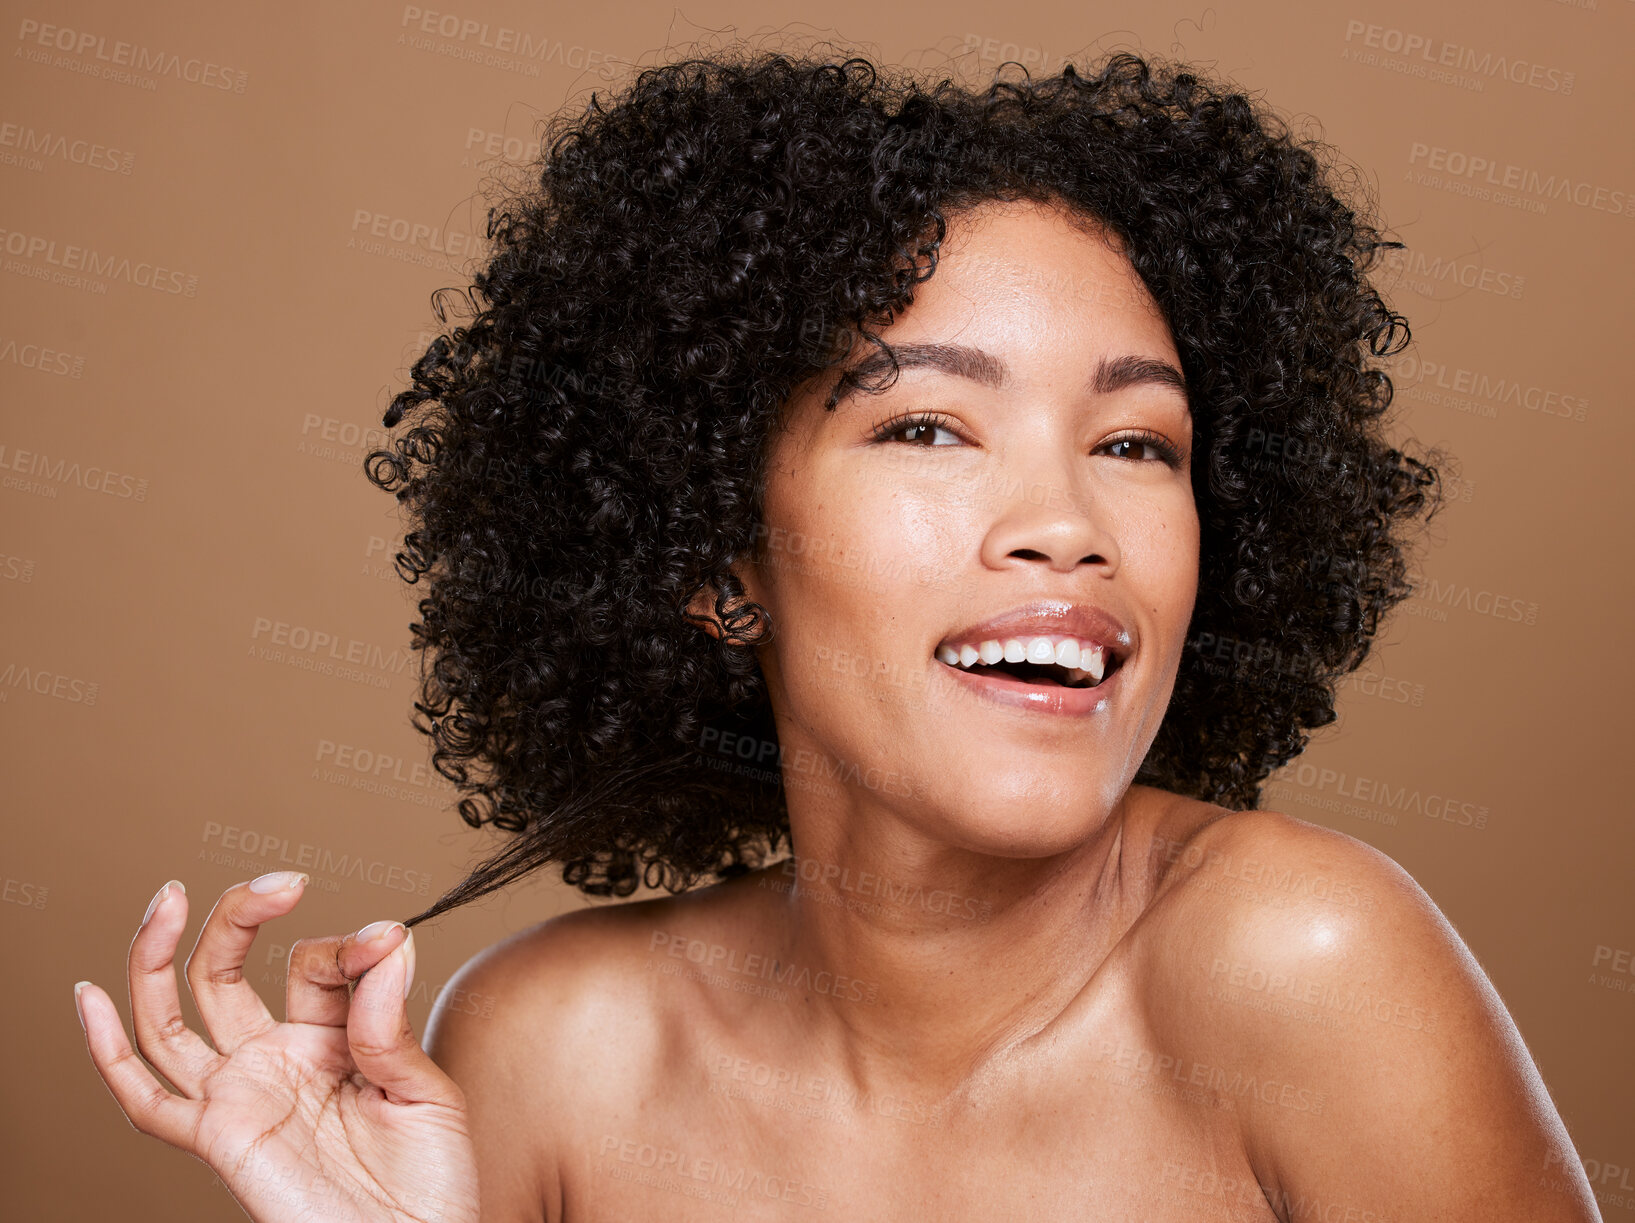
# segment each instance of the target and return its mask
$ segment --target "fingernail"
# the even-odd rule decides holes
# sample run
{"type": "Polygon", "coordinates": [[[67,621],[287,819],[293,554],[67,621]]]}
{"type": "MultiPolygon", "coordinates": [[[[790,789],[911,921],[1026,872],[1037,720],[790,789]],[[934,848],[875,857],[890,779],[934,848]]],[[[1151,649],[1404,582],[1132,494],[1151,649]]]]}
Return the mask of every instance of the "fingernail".
{"type": "Polygon", "coordinates": [[[251,881],[250,890],[260,893],[268,893],[284,888],[294,888],[299,883],[305,883],[309,877],[306,873],[291,871],[279,871],[265,874],[251,881]]]}
{"type": "Polygon", "coordinates": [[[380,920],[369,924],[357,931],[353,936],[354,941],[359,943],[368,942],[381,938],[393,927],[402,925],[401,922],[390,920],[380,920]]]}
{"type": "Polygon", "coordinates": [[[413,983],[416,961],[415,948],[412,930],[408,930],[402,946],[397,950],[404,955],[406,962],[404,993],[404,999],[408,997],[413,983]]]}
{"type": "Polygon", "coordinates": [[[76,1013],[83,1029],[85,1029],[85,1021],[82,1008],[80,993],[90,982],[82,980],[75,983],[74,990],[74,998],[76,1013]]]}
{"type": "Polygon", "coordinates": [[[175,881],[170,881],[161,887],[152,899],[142,919],[141,926],[145,927],[153,914],[167,896],[170,888],[175,881]]]}

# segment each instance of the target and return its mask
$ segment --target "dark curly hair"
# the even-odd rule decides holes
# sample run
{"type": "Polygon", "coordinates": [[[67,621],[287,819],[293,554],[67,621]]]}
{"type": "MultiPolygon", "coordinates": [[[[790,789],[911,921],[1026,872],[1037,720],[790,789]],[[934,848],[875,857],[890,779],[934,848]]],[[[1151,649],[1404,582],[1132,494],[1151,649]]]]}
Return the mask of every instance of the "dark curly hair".
{"type": "Polygon", "coordinates": [[[760,51],[710,54],[643,70],[615,97],[550,121],[528,180],[487,213],[491,251],[469,290],[438,290],[433,309],[447,328],[446,293],[466,296],[472,319],[432,341],[383,419],[411,426],[364,460],[368,478],[409,510],[399,574],[428,585],[412,630],[422,661],[415,727],[433,738],[433,766],[463,789],[461,819],[517,835],[409,924],[486,894],[551,861],[585,894],[630,896],[639,883],[675,892],[761,866],[788,848],[788,813],[776,770],[747,776],[700,747],[712,725],[777,740],[752,644],[769,628],[728,567],[757,548],[768,432],[794,389],[840,362],[856,337],[890,351],[874,330],[913,302],[915,286],[933,273],[950,214],[991,199],[1059,203],[1114,232],[1169,323],[1189,386],[1195,437],[1194,491],[1201,527],[1198,597],[1171,704],[1136,780],[1232,808],[1254,807],[1267,774],[1302,751],[1312,729],[1333,722],[1335,684],[1364,661],[1383,614],[1408,595],[1405,527],[1442,504],[1438,468],[1386,443],[1381,428],[1393,384],[1369,359],[1401,351],[1410,335],[1364,275],[1388,241],[1335,187],[1336,175],[1263,104],[1177,65],[1125,52],[1039,80],[1002,69],[980,90],[847,58],[760,51]],[[705,635],[684,611],[696,592],[714,588],[723,637],[705,635]]]}

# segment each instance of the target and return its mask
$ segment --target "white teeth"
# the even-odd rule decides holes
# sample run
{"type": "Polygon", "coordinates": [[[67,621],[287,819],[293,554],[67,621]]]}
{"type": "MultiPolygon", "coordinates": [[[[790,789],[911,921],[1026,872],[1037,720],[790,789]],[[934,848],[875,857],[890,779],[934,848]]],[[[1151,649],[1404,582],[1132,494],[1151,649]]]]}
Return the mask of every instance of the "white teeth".
{"type": "Polygon", "coordinates": [[[1096,646],[1080,658],[1082,666],[1091,676],[1094,682],[1099,683],[1104,675],[1104,652],[1101,646],[1096,646]]]}
{"type": "Polygon", "coordinates": [[[1070,686],[1096,686],[1107,675],[1105,650],[1091,641],[1040,636],[1034,637],[984,640],[977,645],[939,646],[935,654],[941,662],[968,670],[979,664],[992,665],[1002,662],[1060,666],[1068,673],[1066,681],[1070,686]]]}

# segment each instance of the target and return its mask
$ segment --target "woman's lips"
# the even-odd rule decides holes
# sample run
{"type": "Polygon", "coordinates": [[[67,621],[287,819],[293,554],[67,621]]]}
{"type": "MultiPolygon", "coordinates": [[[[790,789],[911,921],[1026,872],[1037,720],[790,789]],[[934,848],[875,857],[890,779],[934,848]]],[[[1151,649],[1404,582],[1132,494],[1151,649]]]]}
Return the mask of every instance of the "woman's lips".
{"type": "Polygon", "coordinates": [[[1052,683],[1030,683],[992,667],[980,667],[969,671],[939,660],[936,665],[953,676],[955,685],[985,702],[1001,706],[1057,715],[1082,716],[1097,712],[1115,693],[1123,667],[1119,666],[1093,687],[1073,687],[1052,683]]]}

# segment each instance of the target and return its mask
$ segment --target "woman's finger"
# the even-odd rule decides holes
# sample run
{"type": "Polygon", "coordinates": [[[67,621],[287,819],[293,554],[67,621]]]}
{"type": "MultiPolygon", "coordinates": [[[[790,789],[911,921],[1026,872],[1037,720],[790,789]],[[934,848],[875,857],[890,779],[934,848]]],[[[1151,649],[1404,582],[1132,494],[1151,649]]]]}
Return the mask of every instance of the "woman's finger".
{"type": "Polygon", "coordinates": [[[186,975],[196,1006],[217,1049],[228,1055],[240,1045],[278,1025],[251,984],[244,977],[243,968],[261,923],[289,912],[299,898],[308,876],[298,871],[273,872],[246,883],[237,884],[225,891],[214,906],[186,963],[186,975]]]}
{"type": "Polygon", "coordinates": [[[143,1057],[186,1096],[199,1097],[205,1078],[221,1060],[220,1055],[186,1025],[181,1012],[173,957],[188,914],[184,885],[174,880],[167,882],[154,897],[128,953],[128,977],[136,1045],[143,1057]]]}
{"type": "Polygon", "coordinates": [[[286,1021],[346,1027],[350,1003],[350,986],[407,937],[407,929],[401,922],[382,920],[367,925],[353,934],[298,940],[291,948],[286,978],[286,1021]]]}
{"type": "Polygon", "coordinates": [[[455,1108],[464,1106],[463,1092],[423,1050],[413,1034],[407,1017],[406,997],[413,979],[414,945],[412,930],[403,943],[366,974],[353,994],[347,1026],[349,1049],[359,1072],[385,1094],[389,1104],[430,1103],[455,1108]]]}
{"type": "Polygon", "coordinates": [[[132,1125],[139,1131],[199,1156],[194,1144],[205,1104],[175,1095],[161,1085],[131,1047],[116,1007],[104,991],[86,981],[75,985],[75,1002],[87,1040],[89,1052],[97,1071],[132,1125]]]}

